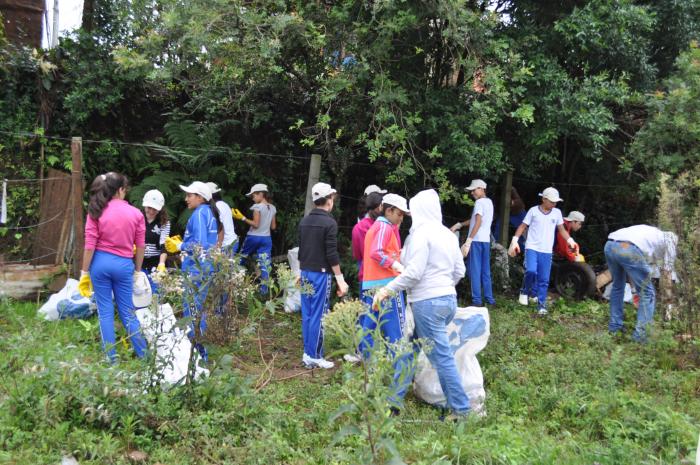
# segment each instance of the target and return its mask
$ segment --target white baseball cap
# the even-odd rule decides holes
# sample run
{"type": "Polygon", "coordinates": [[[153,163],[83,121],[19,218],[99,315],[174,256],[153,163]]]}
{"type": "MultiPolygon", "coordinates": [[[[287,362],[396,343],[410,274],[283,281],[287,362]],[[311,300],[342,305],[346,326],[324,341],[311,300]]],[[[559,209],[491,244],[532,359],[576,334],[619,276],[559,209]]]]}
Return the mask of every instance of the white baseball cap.
{"type": "Polygon", "coordinates": [[[585,221],[585,215],[582,213],[578,211],[571,211],[564,219],[568,221],[572,221],[583,222],[585,221]]]}
{"type": "Polygon", "coordinates": [[[207,201],[211,201],[212,193],[209,187],[204,183],[200,181],[196,181],[188,186],[179,185],[180,188],[187,193],[197,194],[204,198],[207,201]]]}
{"type": "Polygon", "coordinates": [[[559,193],[557,189],[553,187],[549,187],[545,189],[544,189],[542,193],[538,194],[539,196],[549,200],[556,203],[557,202],[563,201],[563,199],[559,197],[559,193]]]}
{"type": "Polygon", "coordinates": [[[329,184],[320,182],[315,184],[312,188],[312,200],[315,201],[321,198],[323,198],[336,193],[337,191],[330,186],[329,184]]]}
{"type": "Polygon", "coordinates": [[[483,180],[479,179],[476,179],[472,180],[470,185],[466,188],[467,191],[471,191],[476,189],[479,188],[486,189],[487,185],[483,180]]]}
{"type": "Polygon", "coordinates": [[[159,211],[163,208],[165,201],[163,194],[159,191],[154,189],[149,191],[145,193],[142,203],[142,207],[149,207],[159,211]]]}
{"type": "Polygon", "coordinates": [[[246,194],[246,196],[251,197],[253,193],[258,192],[269,192],[266,184],[259,183],[252,186],[249,193],[246,194]]]}
{"type": "Polygon", "coordinates": [[[208,186],[212,193],[213,194],[221,191],[221,190],[216,183],[212,182],[207,182],[206,185],[208,186]]]}
{"type": "Polygon", "coordinates": [[[375,192],[383,194],[387,194],[387,190],[386,189],[382,190],[379,186],[372,184],[373,185],[368,185],[365,189],[363,194],[368,195],[375,192]]]}
{"type": "Polygon", "coordinates": [[[383,196],[382,203],[383,204],[389,205],[397,208],[406,213],[410,213],[409,208],[408,210],[407,200],[403,197],[397,194],[390,193],[383,196]]]}
{"type": "Polygon", "coordinates": [[[149,306],[152,300],[152,291],[150,283],[145,273],[143,271],[135,273],[133,277],[133,291],[132,298],[135,309],[141,308],[149,306]]]}

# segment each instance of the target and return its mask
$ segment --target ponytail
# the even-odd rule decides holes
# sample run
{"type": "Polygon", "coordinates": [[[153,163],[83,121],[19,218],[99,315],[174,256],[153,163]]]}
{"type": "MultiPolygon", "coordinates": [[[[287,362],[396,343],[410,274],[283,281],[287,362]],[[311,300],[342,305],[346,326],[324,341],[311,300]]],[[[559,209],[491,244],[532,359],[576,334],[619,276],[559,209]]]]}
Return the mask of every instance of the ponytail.
{"type": "Polygon", "coordinates": [[[90,197],[88,207],[88,214],[95,220],[99,219],[103,211],[109,202],[117,193],[122,188],[128,188],[128,179],[123,174],[112,172],[98,175],[92,183],[90,189],[90,197]]]}
{"type": "Polygon", "coordinates": [[[216,201],[213,197],[208,203],[209,206],[216,221],[217,225],[217,231],[219,232],[223,229],[223,225],[220,218],[220,213],[217,206],[216,205],[216,201]]]}

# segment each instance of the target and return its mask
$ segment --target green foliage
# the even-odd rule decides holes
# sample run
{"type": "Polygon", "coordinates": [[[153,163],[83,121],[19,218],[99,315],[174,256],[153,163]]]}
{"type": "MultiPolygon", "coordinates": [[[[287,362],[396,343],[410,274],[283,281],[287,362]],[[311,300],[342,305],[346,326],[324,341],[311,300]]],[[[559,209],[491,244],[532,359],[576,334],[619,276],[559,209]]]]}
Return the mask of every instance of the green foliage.
{"type": "Polygon", "coordinates": [[[700,48],[694,42],[690,48],[681,55],[676,64],[676,72],[666,80],[664,88],[649,96],[647,103],[650,115],[644,127],[640,130],[630,148],[627,162],[624,166],[627,170],[641,172],[645,178],[644,191],[647,195],[655,195],[661,174],[665,173],[673,177],[697,166],[700,161],[700,110],[698,103],[700,80],[700,48]]]}

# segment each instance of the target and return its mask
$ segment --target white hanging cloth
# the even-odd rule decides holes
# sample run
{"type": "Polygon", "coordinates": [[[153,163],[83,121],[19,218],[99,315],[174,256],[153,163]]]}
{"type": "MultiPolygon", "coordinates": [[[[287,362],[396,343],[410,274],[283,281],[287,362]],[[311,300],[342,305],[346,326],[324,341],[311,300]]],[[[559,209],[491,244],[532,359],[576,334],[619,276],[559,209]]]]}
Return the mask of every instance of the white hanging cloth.
{"type": "Polygon", "coordinates": [[[6,194],[7,188],[7,180],[5,179],[2,184],[2,193],[0,203],[0,224],[7,224],[7,193],[6,194]]]}

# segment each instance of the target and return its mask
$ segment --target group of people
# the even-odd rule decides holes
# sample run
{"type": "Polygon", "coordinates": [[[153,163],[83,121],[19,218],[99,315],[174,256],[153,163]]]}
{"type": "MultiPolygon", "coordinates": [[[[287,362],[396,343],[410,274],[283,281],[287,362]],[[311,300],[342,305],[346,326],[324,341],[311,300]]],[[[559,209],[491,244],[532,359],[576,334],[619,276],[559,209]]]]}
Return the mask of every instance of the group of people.
{"type": "MultiPolygon", "coordinates": [[[[189,276],[183,301],[183,315],[187,317],[201,316],[199,328],[190,327],[190,337],[197,331],[204,332],[206,328],[206,316],[202,309],[207,293],[207,276],[215,271],[204,255],[195,258],[196,252],[218,247],[233,256],[239,249],[239,241],[232,219],[240,220],[250,226],[241,251],[242,263],[250,256],[256,255],[264,283],[268,278],[272,244],[271,232],[276,226],[276,209],[269,201],[269,193],[266,184],[255,184],[247,195],[253,200],[252,218],[248,218],[237,209],[233,209],[221,198],[221,190],[215,183],[196,181],[187,186],[179,186],[185,194],[186,205],[192,212],[185,229],[184,238],[170,235],[170,226],[163,194],[157,190],[149,190],[144,196],[142,202],[143,212],[132,206],[125,199],[129,186],[128,179],[120,173],[110,172],[96,177],[91,186],[85,230],[85,248],[83,256],[79,290],[83,296],[94,296],[97,307],[103,348],[111,362],[116,360],[114,321],[114,303],[137,357],[145,356],[146,346],[135,311],[134,298],[145,279],[152,290],[157,293],[157,285],[150,275],[155,272],[166,273],[166,261],[168,254],[182,253],[181,270],[189,276]]],[[[208,355],[203,345],[197,343],[197,348],[205,361],[208,355]]],[[[267,292],[263,284],[260,291],[267,292]]]]}
{"type": "MultiPolygon", "coordinates": [[[[434,189],[423,190],[409,200],[371,184],[365,191],[363,214],[352,230],[352,253],[358,264],[358,280],[365,311],[358,321],[365,335],[355,352],[344,357],[352,363],[370,356],[373,330],[379,325],[381,336],[392,344],[405,336],[407,301],[412,307],[416,337],[430,341],[429,359],[436,370],[451,413],[458,418],[469,413],[469,400],[462,386],[446,331],[457,310],[457,285],[468,270],[473,306],[495,305],[490,272],[491,227],[495,211],[483,180],[474,179],[467,188],[475,200],[471,218],[454,224],[450,229],[444,226],[439,195],[434,189]],[[411,216],[411,228],[403,246],[399,228],[406,216],[411,216]],[[461,246],[456,232],[468,226],[467,238],[461,246]]],[[[168,253],[182,253],[182,271],[190,276],[183,301],[184,316],[201,315],[199,328],[190,327],[190,334],[206,331],[206,320],[203,306],[207,291],[207,275],[215,272],[205,258],[193,256],[197,251],[220,247],[233,255],[240,249],[233,219],[251,226],[241,251],[242,259],[256,254],[262,274],[261,292],[266,294],[272,243],[271,233],[276,227],[276,211],[265,184],[255,184],[246,195],[254,201],[251,219],[223,201],[217,184],[197,181],[182,187],[187,207],[192,210],[183,238],[171,235],[163,194],[153,189],[142,198],[143,213],[124,200],[129,186],[125,176],[111,172],[99,176],[92,182],[85,231],[85,247],[79,288],[83,295],[95,294],[104,349],[111,360],[116,359],[113,298],[136,355],[143,358],[147,347],[134,312],[133,296],[135,275],[164,271],[168,253]]],[[[309,368],[332,368],[335,364],[324,357],[322,317],[329,311],[333,280],[340,298],[350,289],[341,270],[336,220],[331,216],[337,193],[329,184],[319,182],[310,189],[314,207],[298,226],[300,273],[296,280],[310,290],[301,295],[303,352],[302,363],[309,368]]],[[[660,259],[664,272],[672,272],[677,236],[651,226],[637,225],[611,233],[604,251],[613,279],[609,332],[623,330],[622,297],[628,276],[642,296],[633,338],[643,341],[654,313],[655,293],[651,278],[654,266],[660,259]]],[[[539,314],[547,314],[547,294],[553,251],[572,261],[579,259],[578,246],[569,233],[579,231],[585,220],[584,214],[573,210],[565,219],[556,205],[562,201],[557,190],[551,186],[541,193],[541,203],[527,210],[513,236],[508,251],[512,257],[519,253],[524,241],[525,278],[517,300],[524,306],[535,300],[539,314]]],[[[394,390],[389,402],[393,410],[400,411],[412,374],[405,372],[412,360],[405,356],[394,359],[394,390]]],[[[206,361],[206,348],[196,346],[206,361]]]]}

